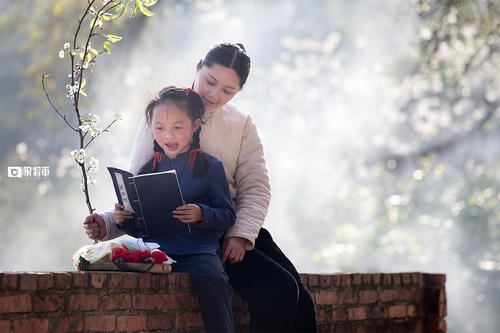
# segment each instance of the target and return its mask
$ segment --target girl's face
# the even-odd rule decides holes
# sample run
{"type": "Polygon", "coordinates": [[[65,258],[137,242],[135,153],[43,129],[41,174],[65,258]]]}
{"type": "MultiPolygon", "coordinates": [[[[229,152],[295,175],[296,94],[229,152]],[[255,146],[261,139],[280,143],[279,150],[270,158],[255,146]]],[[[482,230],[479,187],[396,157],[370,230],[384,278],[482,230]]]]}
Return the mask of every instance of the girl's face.
{"type": "Polygon", "coordinates": [[[192,136],[195,131],[201,126],[201,120],[191,121],[186,112],[173,103],[166,103],[158,105],[153,109],[151,123],[154,138],[162,148],[167,156],[172,159],[181,153],[189,150],[192,136]]]}
{"type": "Polygon", "coordinates": [[[213,64],[210,68],[204,65],[197,69],[196,78],[194,84],[194,89],[201,97],[207,112],[217,109],[230,101],[240,89],[240,80],[237,74],[233,69],[217,64],[213,64]]]}

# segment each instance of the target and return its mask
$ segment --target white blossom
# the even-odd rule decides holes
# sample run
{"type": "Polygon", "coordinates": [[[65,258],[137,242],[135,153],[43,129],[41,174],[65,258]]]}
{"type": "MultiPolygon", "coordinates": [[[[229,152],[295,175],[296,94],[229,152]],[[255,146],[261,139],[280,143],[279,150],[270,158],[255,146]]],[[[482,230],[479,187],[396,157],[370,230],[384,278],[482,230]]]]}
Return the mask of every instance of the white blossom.
{"type": "Polygon", "coordinates": [[[85,149],[78,149],[80,150],[75,150],[71,151],[70,155],[79,163],[83,163],[85,159],[85,149]]]}
{"type": "Polygon", "coordinates": [[[88,163],[89,163],[87,171],[88,170],[90,172],[97,172],[99,168],[99,162],[97,158],[91,157],[88,163]]]}
{"type": "Polygon", "coordinates": [[[63,49],[65,50],[70,48],[70,44],[71,43],[67,42],[65,44],[64,42],[63,49]]]}
{"type": "Polygon", "coordinates": [[[115,121],[123,120],[123,114],[121,113],[115,113],[114,118],[115,121]]]}
{"type": "Polygon", "coordinates": [[[65,54],[64,55],[64,50],[60,50],[59,53],[59,58],[62,59],[64,58],[65,54]]]}

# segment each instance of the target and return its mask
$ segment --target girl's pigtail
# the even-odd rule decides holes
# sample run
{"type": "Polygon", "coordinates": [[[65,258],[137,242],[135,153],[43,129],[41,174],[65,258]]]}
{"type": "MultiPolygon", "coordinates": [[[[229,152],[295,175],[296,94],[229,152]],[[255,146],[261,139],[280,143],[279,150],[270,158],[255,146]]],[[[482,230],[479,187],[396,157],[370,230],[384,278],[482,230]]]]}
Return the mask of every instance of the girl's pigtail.
{"type": "Polygon", "coordinates": [[[193,134],[189,153],[188,166],[195,176],[202,176],[206,174],[208,170],[208,162],[205,157],[201,154],[200,143],[200,139],[201,127],[199,127],[193,134]]]}

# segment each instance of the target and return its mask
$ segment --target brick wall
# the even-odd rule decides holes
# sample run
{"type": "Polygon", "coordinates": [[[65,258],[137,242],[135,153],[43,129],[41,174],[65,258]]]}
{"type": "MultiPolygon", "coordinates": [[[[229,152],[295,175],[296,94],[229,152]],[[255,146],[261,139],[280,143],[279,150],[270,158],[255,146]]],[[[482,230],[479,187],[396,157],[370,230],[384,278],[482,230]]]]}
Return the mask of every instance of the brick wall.
{"type": "MultiPolygon", "coordinates": [[[[23,333],[40,332],[132,332],[136,331],[181,332],[198,332],[203,329],[196,298],[192,295],[190,279],[187,275],[178,273],[167,274],[99,272],[24,273],[16,272],[1,272],[0,277],[0,333],[7,332],[23,333]]],[[[446,332],[446,299],[444,274],[398,273],[394,274],[303,274],[302,278],[312,293],[316,304],[319,332],[385,332],[446,332]]],[[[246,304],[236,295],[233,302],[237,331],[247,331],[248,316],[246,304]]]]}

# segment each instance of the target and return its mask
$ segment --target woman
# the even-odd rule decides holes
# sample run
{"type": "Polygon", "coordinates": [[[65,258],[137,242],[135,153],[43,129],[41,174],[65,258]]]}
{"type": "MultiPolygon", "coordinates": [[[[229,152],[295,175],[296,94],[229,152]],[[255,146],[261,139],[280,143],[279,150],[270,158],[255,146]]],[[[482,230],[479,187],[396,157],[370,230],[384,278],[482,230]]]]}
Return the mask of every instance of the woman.
{"type": "MultiPolygon", "coordinates": [[[[250,332],[287,332],[291,331],[316,332],[314,305],[310,295],[301,281],[296,269],[275,243],[267,230],[261,227],[267,212],[270,199],[270,185],[262,145],[255,126],[249,115],[243,113],[236,107],[227,103],[244,87],[250,70],[250,60],[242,44],[218,44],[198,63],[193,88],[202,98],[206,111],[201,137],[201,149],[223,161],[224,166],[236,212],[236,224],[228,230],[223,241],[222,256],[231,286],[249,303],[250,332]]],[[[104,240],[116,237],[120,232],[115,223],[113,211],[89,215],[83,224],[90,239],[104,240]]],[[[144,119],[139,124],[134,147],[131,172],[135,174],[138,170],[150,157],[153,151],[153,136],[144,119]]]]}

